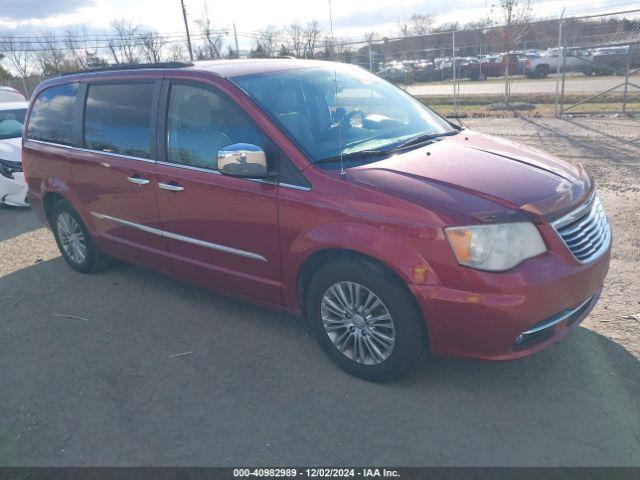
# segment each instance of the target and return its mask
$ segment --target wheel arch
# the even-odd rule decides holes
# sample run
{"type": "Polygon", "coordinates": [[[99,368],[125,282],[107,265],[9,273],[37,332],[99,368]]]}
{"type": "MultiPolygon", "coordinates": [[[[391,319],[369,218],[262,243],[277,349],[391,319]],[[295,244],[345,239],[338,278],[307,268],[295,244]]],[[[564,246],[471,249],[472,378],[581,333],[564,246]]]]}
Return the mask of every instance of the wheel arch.
{"type": "Polygon", "coordinates": [[[296,282],[296,292],[301,311],[306,317],[306,302],[305,300],[308,288],[314,273],[323,265],[329,262],[341,260],[362,261],[376,266],[399,281],[406,286],[406,282],[388,265],[376,258],[348,248],[331,247],[318,250],[309,255],[301,265],[297,273],[296,282]]]}
{"type": "Polygon", "coordinates": [[[50,191],[45,194],[43,198],[43,206],[44,212],[48,222],[50,223],[51,215],[56,204],[61,201],[68,200],[67,198],[62,195],[58,192],[50,191]]]}
{"type": "Polygon", "coordinates": [[[290,303],[294,303],[304,313],[306,291],[314,272],[327,262],[343,258],[354,259],[370,263],[386,271],[399,281],[411,292],[410,285],[439,285],[440,281],[426,259],[400,238],[393,234],[359,224],[343,223],[335,223],[321,226],[296,240],[289,251],[298,252],[293,263],[285,268],[285,285],[289,285],[289,293],[284,293],[290,303]]]}

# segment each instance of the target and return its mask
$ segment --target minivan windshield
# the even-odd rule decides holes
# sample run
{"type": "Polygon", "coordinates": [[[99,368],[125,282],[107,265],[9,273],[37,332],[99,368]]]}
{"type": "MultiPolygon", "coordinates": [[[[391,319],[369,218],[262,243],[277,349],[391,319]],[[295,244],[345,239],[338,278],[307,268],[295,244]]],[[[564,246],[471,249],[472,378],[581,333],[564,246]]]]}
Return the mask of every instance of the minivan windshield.
{"type": "Polygon", "coordinates": [[[21,109],[4,110],[0,110],[0,140],[5,140],[5,139],[21,137],[26,113],[26,108],[19,108],[21,109]]]}
{"type": "Polygon", "coordinates": [[[335,64],[331,65],[241,76],[232,79],[268,113],[297,143],[313,163],[325,163],[338,162],[341,155],[345,161],[368,161],[383,156],[399,146],[419,145],[420,141],[458,133],[449,123],[421,103],[398,88],[361,68],[349,65],[335,64]]]}

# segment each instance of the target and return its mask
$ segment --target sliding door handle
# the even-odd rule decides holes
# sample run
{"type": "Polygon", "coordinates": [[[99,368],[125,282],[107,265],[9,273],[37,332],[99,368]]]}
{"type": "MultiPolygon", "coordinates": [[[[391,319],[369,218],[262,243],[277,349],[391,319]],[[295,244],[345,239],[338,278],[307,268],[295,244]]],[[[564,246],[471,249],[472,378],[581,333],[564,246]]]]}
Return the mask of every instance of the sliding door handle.
{"type": "Polygon", "coordinates": [[[184,190],[184,187],[174,183],[158,183],[158,188],[174,192],[179,192],[184,190]]]}
{"type": "Polygon", "coordinates": [[[150,183],[151,182],[147,179],[136,176],[131,176],[133,177],[127,177],[128,181],[137,185],[146,185],[150,183]]]}

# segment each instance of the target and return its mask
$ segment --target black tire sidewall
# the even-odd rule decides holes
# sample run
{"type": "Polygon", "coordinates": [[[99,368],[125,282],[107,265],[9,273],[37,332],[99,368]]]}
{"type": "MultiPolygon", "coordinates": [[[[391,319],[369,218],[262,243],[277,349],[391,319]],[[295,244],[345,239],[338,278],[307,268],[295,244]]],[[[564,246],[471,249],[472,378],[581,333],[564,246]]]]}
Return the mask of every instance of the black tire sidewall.
{"type": "Polygon", "coordinates": [[[98,253],[92,241],[86,225],[78,213],[73,208],[69,202],[62,200],[55,204],[50,217],[51,225],[58,248],[66,262],[75,270],[81,273],[89,273],[93,272],[98,260],[98,253]],[[61,243],[58,232],[57,224],[58,218],[62,213],[70,215],[78,224],[84,236],[87,252],[85,260],[80,264],[71,259],[64,249],[61,243]]]}
{"type": "Polygon", "coordinates": [[[307,294],[307,316],[313,333],[320,345],[332,361],[345,371],[353,375],[370,381],[383,382],[395,380],[403,376],[420,362],[427,345],[426,331],[423,319],[414,299],[408,289],[394,275],[382,268],[364,261],[343,260],[332,262],[321,267],[311,280],[307,294]],[[323,325],[320,310],[322,298],[329,287],[338,281],[350,281],[359,283],[378,295],[389,311],[393,319],[396,335],[396,341],[393,351],[387,359],[376,365],[361,365],[350,359],[337,349],[329,337],[323,325]]]}

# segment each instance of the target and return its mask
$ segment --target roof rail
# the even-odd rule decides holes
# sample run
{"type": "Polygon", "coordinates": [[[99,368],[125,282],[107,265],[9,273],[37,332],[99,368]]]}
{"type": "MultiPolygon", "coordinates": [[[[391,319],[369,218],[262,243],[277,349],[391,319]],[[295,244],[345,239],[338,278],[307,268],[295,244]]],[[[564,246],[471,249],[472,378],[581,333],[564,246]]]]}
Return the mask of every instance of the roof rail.
{"type": "Polygon", "coordinates": [[[66,72],[58,76],[61,76],[89,73],[111,71],[127,70],[150,69],[179,68],[183,68],[193,66],[194,62],[160,62],[156,63],[144,63],[110,64],[110,66],[91,69],[79,70],[71,72],[66,72]]]}

